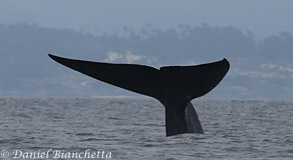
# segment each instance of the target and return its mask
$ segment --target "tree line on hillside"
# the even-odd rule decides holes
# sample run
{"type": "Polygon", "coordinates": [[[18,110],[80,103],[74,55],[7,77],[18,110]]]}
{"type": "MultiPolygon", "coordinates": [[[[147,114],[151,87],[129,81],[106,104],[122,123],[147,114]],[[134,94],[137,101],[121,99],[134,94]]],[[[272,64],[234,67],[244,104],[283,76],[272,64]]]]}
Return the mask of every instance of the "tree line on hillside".
{"type": "Polygon", "coordinates": [[[31,76],[50,74],[48,67],[53,65],[48,60],[47,53],[54,53],[59,55],[84,59],[91,59],[99,61],[104,61],[107,57],[107,53],[111,51],[124,54],[128,52],[139,55],[155,59],[155,63],[164,64],[179,64],[186,61],[207,62],[221,59],[225,57],[230,59],[233,65],[241,67],[248,67],[267,62],[286,63],[291,63],[293,56],[293,36],[286,32],[283,32],[278,35],[273,35],[259,41],[255,41],[253,33],[249,32],[242,32],[236,28],[232,27],[213,27],[205,24],[198,26],[179,25],[176,29],[168,29],[166,30],[156,29],[150,26],[142,29],[137,33],[126,27],[125,28],[126,36],[122,36],[104,33],[100,35],[96,35],[68,29],[61,29],[45,28],[24,23],[19,23],[10,25],[0,25],[0,67],[8,72],[2,71],[2,75],[12,71],[18,75],[27,74],[31,76]],[[44,71],[40,73],[40,69],[44,71]]]}

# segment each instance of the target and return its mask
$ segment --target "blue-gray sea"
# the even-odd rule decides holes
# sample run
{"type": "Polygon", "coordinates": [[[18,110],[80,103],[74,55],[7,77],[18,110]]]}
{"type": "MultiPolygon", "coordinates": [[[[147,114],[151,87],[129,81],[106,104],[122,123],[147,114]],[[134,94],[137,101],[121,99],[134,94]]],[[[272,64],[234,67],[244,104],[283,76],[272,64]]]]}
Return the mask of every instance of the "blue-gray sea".
{"type": "Polygon", "coordinates": [[[251,100],[247,101],[229,100],[194,100],[193,102],[206,134],[185,134],[169,137],[165,137],[164,107],[157,101],[153,99],[133,98],[94,98],[90,99],[80,98],[0,98],[0,147],[2,159],[74,159],[73,154],[79,153],[82,157],[87,152],[94,154],[95,158],[87,157],[81,159],[103,159],[107,154],[108,158],[121,160],[126,159],[138,159],[147,160],[151,159],[162,160],[185,159],[189,160],[212,159],[293,159],[293,102],[251,100]],[[63,153],[63,157],[52,157],[58,152],[63,153]],[[39,157],[47,152],[49,157],[39,157]],[[27,158],[34,153],[35,157],[27,158]],[[97,157],[98,151],[100,155],[97,157]]]}

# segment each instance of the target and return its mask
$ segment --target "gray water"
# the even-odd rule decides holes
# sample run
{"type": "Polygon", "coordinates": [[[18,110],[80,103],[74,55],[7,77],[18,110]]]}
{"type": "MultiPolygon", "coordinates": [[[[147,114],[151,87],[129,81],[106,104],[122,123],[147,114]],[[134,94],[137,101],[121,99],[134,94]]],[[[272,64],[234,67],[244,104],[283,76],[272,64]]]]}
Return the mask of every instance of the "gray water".
{"type": "Polygon", "coordinates": [[[50,149],[65,152],[74,152],[79,153],[88,150],[92,152],[103,151],[114,159],[156,159],[161,160],[170,159],[293,159],[293,103],[268,101],[239,101],[217,100],[197,100],[193,101],[206,134],[185,134],[169,137],[165,137],[164,114],[164,108],[158,101],[151,99],[117,98],[103,98],[91,99],[69,98],[60,99],[52,98],[0,98],[0,144],[1,156],[7,156],[7,151],[10,156],[5,159],[14,159],[16,149],[24,152],[45,152],[50,149]]]}

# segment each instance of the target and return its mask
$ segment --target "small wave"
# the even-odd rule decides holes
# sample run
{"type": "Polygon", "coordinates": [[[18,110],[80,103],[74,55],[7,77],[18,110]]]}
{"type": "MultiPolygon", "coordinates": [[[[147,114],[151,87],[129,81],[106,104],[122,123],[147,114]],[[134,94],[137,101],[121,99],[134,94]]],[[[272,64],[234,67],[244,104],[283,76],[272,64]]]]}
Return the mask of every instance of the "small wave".
{"type": "Polygon", "coordinates": [[[90,133],[80,133],[76,134],[76,136],[94,136],[96,134],[90,133]]]}

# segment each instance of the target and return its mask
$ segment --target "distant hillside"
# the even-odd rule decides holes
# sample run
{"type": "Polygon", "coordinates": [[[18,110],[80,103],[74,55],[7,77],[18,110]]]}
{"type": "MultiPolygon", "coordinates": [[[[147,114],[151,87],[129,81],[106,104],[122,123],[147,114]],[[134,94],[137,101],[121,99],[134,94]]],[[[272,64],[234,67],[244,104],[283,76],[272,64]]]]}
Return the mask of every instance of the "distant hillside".
{"type": "Polygon", "coordinates": [[[174,29],[162,30],[149,27],[141,29],[140,32],[133,32],[130,28],[125,28],[125,36],[103,34],[98,36],[66,29],[60,29],[42,28],[35,25],[30,25],[23,23],[12,25],[0,25],[0,96],[107,96],[118,95],[122,96],[126,95],[137,96],[137,95],[91,79],[68,69],[54,62],[46,54],[51,53],[66,57],[96,61],[144,64],[159,67],[165,65],[186,65],[206,63],[227,58],[231,64],[231,69],[227,76],[217,88],[205,97],[210,98],[251,99],[283,99],[290,100],[293,96],[293,37],[289,33],[283,32],[278,35],[273,35],[264,39],[259,41],[255,41],[253,33],[249,32],[244,33],[233,27],[219,27],[209,26],[204,24],[200,26],[193,26],[181,25],[174,29]]]}

